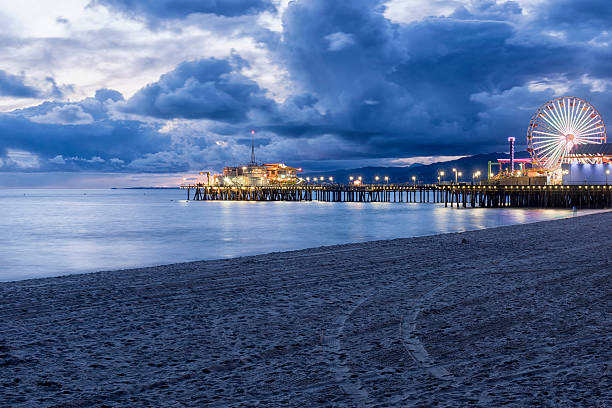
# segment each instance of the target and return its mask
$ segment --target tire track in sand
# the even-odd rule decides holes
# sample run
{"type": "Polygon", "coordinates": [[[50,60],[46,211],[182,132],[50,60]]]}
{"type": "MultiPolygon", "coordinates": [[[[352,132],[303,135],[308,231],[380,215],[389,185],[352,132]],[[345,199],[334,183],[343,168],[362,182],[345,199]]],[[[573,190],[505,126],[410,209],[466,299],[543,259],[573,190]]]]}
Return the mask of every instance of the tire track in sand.
{"type": "Polygon", "coordinates": [[[402,320],[399,326],[400,336],[406,349],[417,365],[425,370],[431,375],[441,380],[450,381],[454,379],[451,373],[443,367],[435,364],[433,358],[429,355],[424,346],[419,339],[416,330],[416,325],[419,314],[425,309],[426,304],[433,298],[435,294],[451,285],[453,283],[446,283],[436,287],[425,294],[415,302],[413,314],[402,320]]]}
{"type": "Polygon", "coordinates": [[[326,331],[327,334],[322,339],[324,350],[328,351],[332,357],[331,369],[337,383],[348,396],[352,399],[356,406],[365,406],[368,398],[368,393],[363,389],[360,381],[356,378],[351,379],[350,368],[346,365],[347,357],[345,353],[342,353],[342,348],[340,338],[345,328],[345,323],[355,312],[360,307],[376,293],[376,290],[370,289],[358,299],[356,303],[339,314],[331,325],[326,331]]]}

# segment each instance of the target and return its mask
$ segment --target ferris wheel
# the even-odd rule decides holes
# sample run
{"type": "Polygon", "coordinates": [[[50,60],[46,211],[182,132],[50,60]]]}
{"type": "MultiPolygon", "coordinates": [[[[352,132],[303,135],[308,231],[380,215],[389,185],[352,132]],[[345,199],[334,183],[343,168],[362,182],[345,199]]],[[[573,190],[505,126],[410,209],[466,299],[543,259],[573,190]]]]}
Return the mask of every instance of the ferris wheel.
{"type": "Polygon", "coordinates": [[[560,168],[561,164],[569,162],[568,154],[575,145],[588,144],[600,144],[606,142],[606,128],[599,112],[589,103],[579,98],[573,97],[562,97],[550,101],[541,106],[535,113],[530,122],[527,134],[528,150],[536,164],[547,170],[556,170],[560,168]]]}

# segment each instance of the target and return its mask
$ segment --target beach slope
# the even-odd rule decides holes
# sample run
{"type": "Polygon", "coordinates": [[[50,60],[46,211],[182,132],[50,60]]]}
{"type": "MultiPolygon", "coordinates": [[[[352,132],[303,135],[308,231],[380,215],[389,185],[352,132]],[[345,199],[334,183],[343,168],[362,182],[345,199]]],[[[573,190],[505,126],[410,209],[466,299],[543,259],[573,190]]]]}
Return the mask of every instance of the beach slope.
{"type": "Polygon", "coordinates": [[[612,358],[612,236],[612,212],[560,220],[444,235],[344,245],[225,260],[197,262],[0,284],[0,407],[43,406],[267,406],[483,406],[612,406],[610,362],[612,358]]]}

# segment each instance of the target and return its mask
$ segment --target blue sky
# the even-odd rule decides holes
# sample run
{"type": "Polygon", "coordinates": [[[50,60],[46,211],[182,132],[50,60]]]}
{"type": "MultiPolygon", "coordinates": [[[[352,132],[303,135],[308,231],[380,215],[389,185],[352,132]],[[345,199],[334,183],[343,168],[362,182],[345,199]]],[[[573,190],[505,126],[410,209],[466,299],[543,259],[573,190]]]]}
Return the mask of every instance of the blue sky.
{"type": "Polygon", "coordinates": [[[0,4],[0,161],[0,185],[97,186],[143,184],[169,184],[199,170],[218,170],[225,164],[239,164],[249,159],[249,130],[256,129],[257,157],[268,162],[282,161],[312,170],[377,165],[405,165],[415,162],[427,163],[471,154],[505,150],[507,136],[515,136],[523,146],[530,117],[539,105],[556,96],[571,95],[587,99],[600,110],[605,121],[612,107],[608,94],[612,81],[612,3],[607,0],[389,0],[294,0],[69,0],[50,2],[27,0],[0,4]]]}

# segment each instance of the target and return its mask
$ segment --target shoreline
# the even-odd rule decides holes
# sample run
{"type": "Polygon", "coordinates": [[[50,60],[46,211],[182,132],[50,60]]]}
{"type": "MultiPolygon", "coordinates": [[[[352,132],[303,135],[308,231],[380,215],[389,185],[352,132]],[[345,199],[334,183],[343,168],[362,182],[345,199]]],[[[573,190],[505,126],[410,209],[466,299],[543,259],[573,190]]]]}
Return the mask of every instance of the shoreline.
{"type": "Polygon", "coordinates": [[[0,390],[10,406],[44,405],[49,406],[137,405],[284,406],[414,406],[526,406],[542,405],[603,406],[612,403],[609,357],[612,259],[611,213],[606,211],[595,214],[462,232],[320,247],[250,256],[114,271],[106,271],[0,283],[0,364],[3,368],[0,390]]]}
{"type": "MultiPolygon", "coordinates": [[[[180,261],[167,263],[138,266],[114,269],[104,269],[87,271],[51,276],[46,276],[12,280],[0,280],[0,286],[4,284],[34,280],[64,278],[74,276],[103,273],[118,273],[149,268],[155,268],[203,262],[218,261],[268,255],[289,252],[311,250],[315,250],[321,248],[330,248],[351,245],[356,245],[370,243],[418,238],[425,237],[432,237],[450,234],[456,234],[494,229],[511,227],[518,225],[525,225],[549,222],[577,217],[583,217],[612,211],[611,209],[583,209],[569,215],[549,220],[540,220],[489,227],[470,229],[452,232],[446,232],[385,239],[349,242],[327,245],[301,248],[279,251],[250,254],[220,258],[206,259],[200,259],[189,261],[180,261]]],[[[507,208],[506,210],[524,211],[526,209],[520,208],[507,208]]],[[[463,210],[459,208],[455,210],[463,210]]],[[[554,209],[561,211],[561,209],[554,209]]]]}

